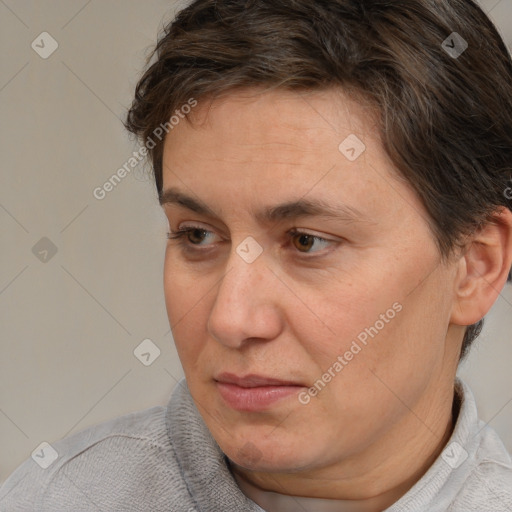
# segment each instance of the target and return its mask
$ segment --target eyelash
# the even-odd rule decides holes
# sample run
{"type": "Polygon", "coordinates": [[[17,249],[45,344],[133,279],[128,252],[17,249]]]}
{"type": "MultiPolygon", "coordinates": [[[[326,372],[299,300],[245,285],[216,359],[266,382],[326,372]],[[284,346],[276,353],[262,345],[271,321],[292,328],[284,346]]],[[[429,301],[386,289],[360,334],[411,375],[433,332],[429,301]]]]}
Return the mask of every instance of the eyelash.
{"type": "MultiPolygon", "coordinates": [[[[189,250],[199,252],[207,249],[197,249],[193,247],[199,247],[199,244],[192,244],[186,240],[186,235],[191,232],[196,231],[202,231],[208,233],[212,233],[211,231],[198,227],[189,227],[166,233],[169,240],[177,240],[179,244],[189,250]]],[[[316,241],[325,242],[335,244],[333,243],[338,243],[332,240],[328,240],[318,236],[302,231],[292,228],[288,233],[291,239],[296,236],[308,236],[312,238],[316,241]]],[[[300,254],[310,254],[308,253],[301,253],[300,251],[296,251],[300,254]]]]}

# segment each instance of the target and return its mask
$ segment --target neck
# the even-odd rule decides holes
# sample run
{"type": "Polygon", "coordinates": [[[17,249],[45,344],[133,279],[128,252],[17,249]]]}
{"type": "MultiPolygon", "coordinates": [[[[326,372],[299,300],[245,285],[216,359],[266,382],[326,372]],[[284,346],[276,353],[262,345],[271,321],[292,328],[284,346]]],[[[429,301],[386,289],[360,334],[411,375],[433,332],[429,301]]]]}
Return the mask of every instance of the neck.
{"type": "Polygon", "coordinates": [[[452,413],[453,383],[443,392],[438,388],[433,390],[434,395],[426,392],[424,400],[406,413],[401,420],[385,436],[362,452],[328,467],[313,470],[290,473],[266,473],[249,470],[230,462],[233,471],[238,478],[261,490],[293,496],[337,500],[357,500],[357,508],[353,510],[380,511],[390,506],[401,498],[425,473],[440,454],[452,434],[454,423],[452,413]]]}

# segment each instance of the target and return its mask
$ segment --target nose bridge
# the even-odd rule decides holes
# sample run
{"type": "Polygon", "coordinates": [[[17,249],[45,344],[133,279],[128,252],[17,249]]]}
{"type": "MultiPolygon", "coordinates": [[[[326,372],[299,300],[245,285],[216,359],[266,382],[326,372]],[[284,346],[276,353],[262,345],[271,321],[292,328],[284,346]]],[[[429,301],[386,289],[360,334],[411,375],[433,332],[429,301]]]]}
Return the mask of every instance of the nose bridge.
{"type": "Polygon", "coordinates": [[[218,286],[214,303],[209,316],[208,327],[211,335],[220,342],[232,346],[237,346],[247,338],[264,338],[274,336],[278,320],[276,311],[273,306],[272,287],[267,283],[271,272],[261,254],[255,256],[255,247],[252,241],[248,240],[243,242],[233,250],[226,266],[226,271],[218,286]]]}
{"type": "Polygon", "coordinates": [[[262,258],[258,258],[249,262],[244,259],[238,252],[240,249],[240,245],[230,256],[224,276],[220,282],[215,302],[214,308],[223,308],[234,309],[233,314],[246,314],[245,309],[250,303],[261,299],[259,286],[265,279],[264,275],[267,270],[262,258]]]}
{"type": "Polygon", "coordinates": [[[238,245],[234,245],[228,260],[226,267],[226,272],[221,282],[217,299],[221,293],[223,298],[238,298],[238,294],[248,299],[257,299],[259,292],[256,288],[260,282],[266,280],[265,274],[270,271],[266,264],[263,247],[251,236],[247,236],[238,245]],[[254,290],[253,294],[249,293],[254,290]],[[227,293],[226,297],[223,296],[227,293]]]}

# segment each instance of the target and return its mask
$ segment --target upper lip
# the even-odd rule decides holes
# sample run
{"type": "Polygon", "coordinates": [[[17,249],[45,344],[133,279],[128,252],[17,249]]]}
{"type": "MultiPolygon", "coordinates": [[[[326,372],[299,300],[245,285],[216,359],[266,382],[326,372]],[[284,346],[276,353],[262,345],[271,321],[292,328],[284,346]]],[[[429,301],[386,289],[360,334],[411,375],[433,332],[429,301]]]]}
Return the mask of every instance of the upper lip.
{"type": "Polygon", "coordinates": [[[254,374],[250,374],[243,377],[240,377],[234,374],[228,373],[220,373],[215,379],[217,382],[233,384],[238,386],[246,388],[268,386],[299,386],[302,384],[287,380],[283,380],[272,378],[254,374]]]}

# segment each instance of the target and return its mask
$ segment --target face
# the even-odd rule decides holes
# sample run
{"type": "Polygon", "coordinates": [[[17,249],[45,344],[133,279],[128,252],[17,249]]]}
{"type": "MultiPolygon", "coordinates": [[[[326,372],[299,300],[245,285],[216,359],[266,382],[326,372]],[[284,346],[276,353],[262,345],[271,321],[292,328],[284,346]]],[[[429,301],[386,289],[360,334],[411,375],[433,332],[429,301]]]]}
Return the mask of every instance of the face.
{"type": "Polygon", "coordinates": [[[371,113],[335,89],[301,95],[293,92],[238,92],[212,103],[200,102],[192,114],[192,124],[182,120],[166,137],[163,159],[164,207],[171,231],[191,230],[168,242],[165,261],[165,297],[171,328],[192,397],[214,438],[228,457],[241,466],[260,471],[303,471],[327,467],[342,459],[356,457],[386,437],[414,411],[420,414],[427,395],[447,372],[445,339],[450,322],[451,290],[455,269],[442,263],[420,199],[395,172],[382,147],[371,113]]]}

